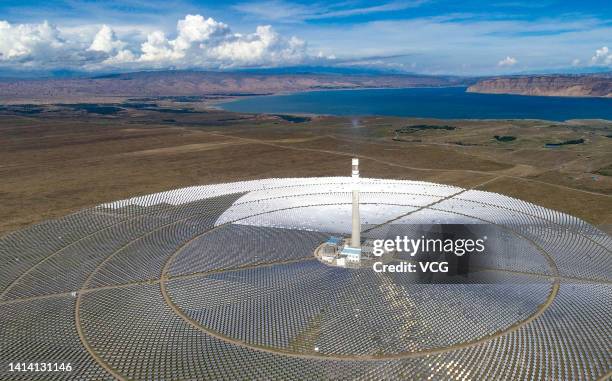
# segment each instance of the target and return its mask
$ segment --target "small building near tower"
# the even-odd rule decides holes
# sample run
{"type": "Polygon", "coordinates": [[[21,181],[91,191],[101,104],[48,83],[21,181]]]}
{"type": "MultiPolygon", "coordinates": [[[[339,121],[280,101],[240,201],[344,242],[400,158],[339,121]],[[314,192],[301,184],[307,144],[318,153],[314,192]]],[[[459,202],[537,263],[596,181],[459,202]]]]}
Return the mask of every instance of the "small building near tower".
{"type": "Polygon", "coordinates": [[[342,250],[340,254],[340,255],[345,257],[347,261],[352,262],[360,262],[361,260],[361,248],[356,248],[346,245],[342,250]]]}

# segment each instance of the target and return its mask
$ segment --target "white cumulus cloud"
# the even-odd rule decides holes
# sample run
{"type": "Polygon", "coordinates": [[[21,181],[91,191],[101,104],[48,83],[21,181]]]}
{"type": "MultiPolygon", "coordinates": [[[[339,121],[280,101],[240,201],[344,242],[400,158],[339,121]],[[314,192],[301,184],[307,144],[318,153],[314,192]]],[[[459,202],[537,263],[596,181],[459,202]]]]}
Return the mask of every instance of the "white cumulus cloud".
{"type": "Polygon", "coordinates": [[[226,65],[238,64],[249,65],[261,65],[272,64],[275,62],[281,62],[293,64],[302,61],[305,57],[305,42],[295,37],[285,39],[273,30],[270,25],[257,27],[256,32],[248,35],[236,35],[232,36],[222,43],[214,47],[210,52],[213,57],[226,65]]]}
{"type": "Polygon", "coordinates": [[[507,56],[507,57],[503,59],[498,62],[498,66],[503,67],[510,67],[515,65],[519,62],[518,61],[517,59],[513,57],[507,56]]]}
{"type": "Polygon", "coordinates": [[[3,67],[60,68],[70,68],[94,70],[106,67],[129,68],[221,68],[263,66],[276,66],[299,63],[309,59],[306,42],[296,37],[281,35],[268,25],[258,26],[253,33],[235,33],[228,25],[211,18],[206,18],[200,15],[187,15],[176,23],[176,31],[169,36],[163,30],[156,30],[146,33],[146,40],[136,40],[140,33],[123,34],[120,39],[111,26],[105,25],[94,29],[89,25],[78,28],[71,27],[64,30],[46,22],[39,24],[23,24],[13,25],[5,21],[0,21],[0,63],[3,67]]]}
{"type": "Polygon", "coordinates": [[[156,31],[149,34],[146,42],[143,43],[141,48],[142,54],[140,57],[140,61],[160,62],[177,60],[177,59],[181,58],[180,53],[176,53],[172,46],[169,43],[164,33],[160,31],[156,31]]]}
{"type": "Polygon", "coordinates": [[[59,35],[57,28],[46,22],[39,24],[28,24],[12,25],[5,21],[0,21],[0,61],[25,60],[32,59],[52,52],[60,50],[64,47],[65,43],[59,35]]]}
{"type": "Polygon", "coordinates": [[[132,62],[136,60],[136,56],[130,50],[124,49],[127,44],[117,38],[113,29],[106,25],[103,25],[97,33],[88,49],[90,51],[105,53],[108,55],[100,64],[117,65],[128,62],[132,62]]]}
{"type": "Polygon", "coordinates": [[[599,65],[612,66],[612,53],[607,46],[603,46],[602,48],[596,50],[595,54],[591,59],[591,63],[594,65],[599,65]]]}
{"type": "Polygon", "coordinates": [[[149,34],[147,40],[141,45],[142,54],[139,60],[161,66],[171,64],[177,67],[195,65],[202,67],[226,67],[292,64],[300,62],[306,58],[306,43],[295,37],[287,38],[279,34],[269,25],[257,27],[255,32],[250,34],[234,33],[228,25],[199,15],[187,15],[184,19],[179,21],[177,25],[177,38],[168,40],[163,32],[157,31],[149,34]]]}
{"type": "Polygon", "coordinates": [[[113,30],[107,25],[103,25],[99,31],[95,36],[94,39],[89,48],[89,50],[94,51],[98,51],[108,53],[121,49],[125,46],[125,43],[117,39],[115,34],[113,30]]]}

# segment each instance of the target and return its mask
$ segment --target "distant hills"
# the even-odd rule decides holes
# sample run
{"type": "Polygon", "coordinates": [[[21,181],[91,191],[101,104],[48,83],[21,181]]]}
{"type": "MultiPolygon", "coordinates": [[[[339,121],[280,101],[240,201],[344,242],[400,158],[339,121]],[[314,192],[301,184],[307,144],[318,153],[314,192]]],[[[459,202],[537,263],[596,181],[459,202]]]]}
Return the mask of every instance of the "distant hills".
{"type": "Polygon", "coordinates": [[[94,99],[99,101],[106,98],[177,96],[238,95],[267,94],[273,93],[325,89],[392,88],[417,87],[467,86],[469,92],[533,95],[612,97],[612,74],[560,75],[527,75],[485,78],[471,78],[452,76],[431,76],[412,74],[380,74],[364,72],[327,73],[323,71],[298,73],[279,70],[271,70],[266,72],[254,71],[224,72],[183,71],[158,71],[100,75],[95,77],[22,79],[8,78],[0,80],[0,102],[27,103],[40,103],[83,102],[94,99]]]}
{"type": "Polygon", "coordinates": [[[475,81],[461,77],[389,74],[381,75],[370,74],[268,73],[236,72],[163,71],[112,74],[86,78],[40,79],[6,79],[0,82],[0,100],[31,100],[35,101],[74,100],[96,97],[168,96],[227,95],[263,94],[290,91],[298,91],[326,89],[386,88],[413,87],[466,86],[475,81]]]}
{"type": "Polygon", "coordinates": [[[499,77],[483,79],[470,86],[467,91],[471,92],[497,94],[511,94],[545,96],[566,96],[589,97],[612,97],[612,73],[602,73],[600,74],[562,75],[527,75],[499,77]]]}

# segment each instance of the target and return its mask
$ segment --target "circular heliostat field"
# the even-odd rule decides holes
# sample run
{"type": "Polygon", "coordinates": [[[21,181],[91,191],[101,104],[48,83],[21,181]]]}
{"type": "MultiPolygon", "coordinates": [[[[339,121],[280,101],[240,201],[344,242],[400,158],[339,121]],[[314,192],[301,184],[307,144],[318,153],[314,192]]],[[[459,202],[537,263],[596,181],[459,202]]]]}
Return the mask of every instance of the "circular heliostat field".
{"type": "Polygon", "coordinates": [[[424,182],[361,179],[361,218],[365,240],[413,234],[419,224],[486,225],[490,249],[479,264],[485,281],[422,282],[405,273],[377,273],[371,267],[347,268],[328,266],[315,258],[314,251],[331,236],[348,236],[351,231],[351,178],[274,179],[185,188],[101,205],[66,217],[39,224],[0,239],[0,310],[0,358],[5,365],[11,362],[70,362],[72,372],[9,373],[3,367],[1,379],[74,379],[78,380],[125,379],[228,379],[367,379],[476,379],[591,380],[605,377],[611,370],[612,242],[610,236],[574,217],[502,195],[424,182]]]}

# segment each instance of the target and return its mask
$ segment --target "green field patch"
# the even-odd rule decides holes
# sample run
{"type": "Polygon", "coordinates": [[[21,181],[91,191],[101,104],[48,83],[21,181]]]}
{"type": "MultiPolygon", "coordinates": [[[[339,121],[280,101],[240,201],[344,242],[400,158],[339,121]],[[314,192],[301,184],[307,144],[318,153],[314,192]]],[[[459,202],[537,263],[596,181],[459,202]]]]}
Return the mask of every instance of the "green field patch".
{"type": "Polygon", "coordinates": [[[31,104],[23,104],[19,105],[12,105],[0,106],[0,112],[6,112],[23,115],[31,115],[38,114],[44,111],[44,108],[37,105],[31,104]]]}
{"type": "Polygon", "coordinates": [[[545,147],[550,148],[561,147],[559,146],[568,145],[582,144],[586,141],[585,140],[581,138],[579,139],[574,139],[568,140],[561,142],[549,143],[545,143],[545,147]]]}
{"type": "Polygon", "coordinates": [[[421,125],[405,126],[395,130],[396,134],[405,134],[414,133],[419,131],[434,130],[444,130],[449,131],[457,129],[453,126],[443,125],[425,125],[423,124],[421,125]]]}
{"type": "Polygon", "coordinates": [[[302,123],[311,121],[311,118],[309,117],[295,116],[291,115],[275,114],[274,116],[286,121],[293,123],[302,123]]]}
{"type": "Polygon", "coordinates": [[[515,136],[505,135],[495,135],[494,137],[497,141],[502,142],[508,142],[516,140],[516,138],[515,136]]]}
{"type": "Polygon", "coordinates": [[[87,113],[91,113],[105,115],[112,115],[124,110],[124,109],[115,105],[107,105],[84,103],[80,103],[78,104],[62,104],[61,106],[67,107],[75,111],[86,111],[87,113]]]}

